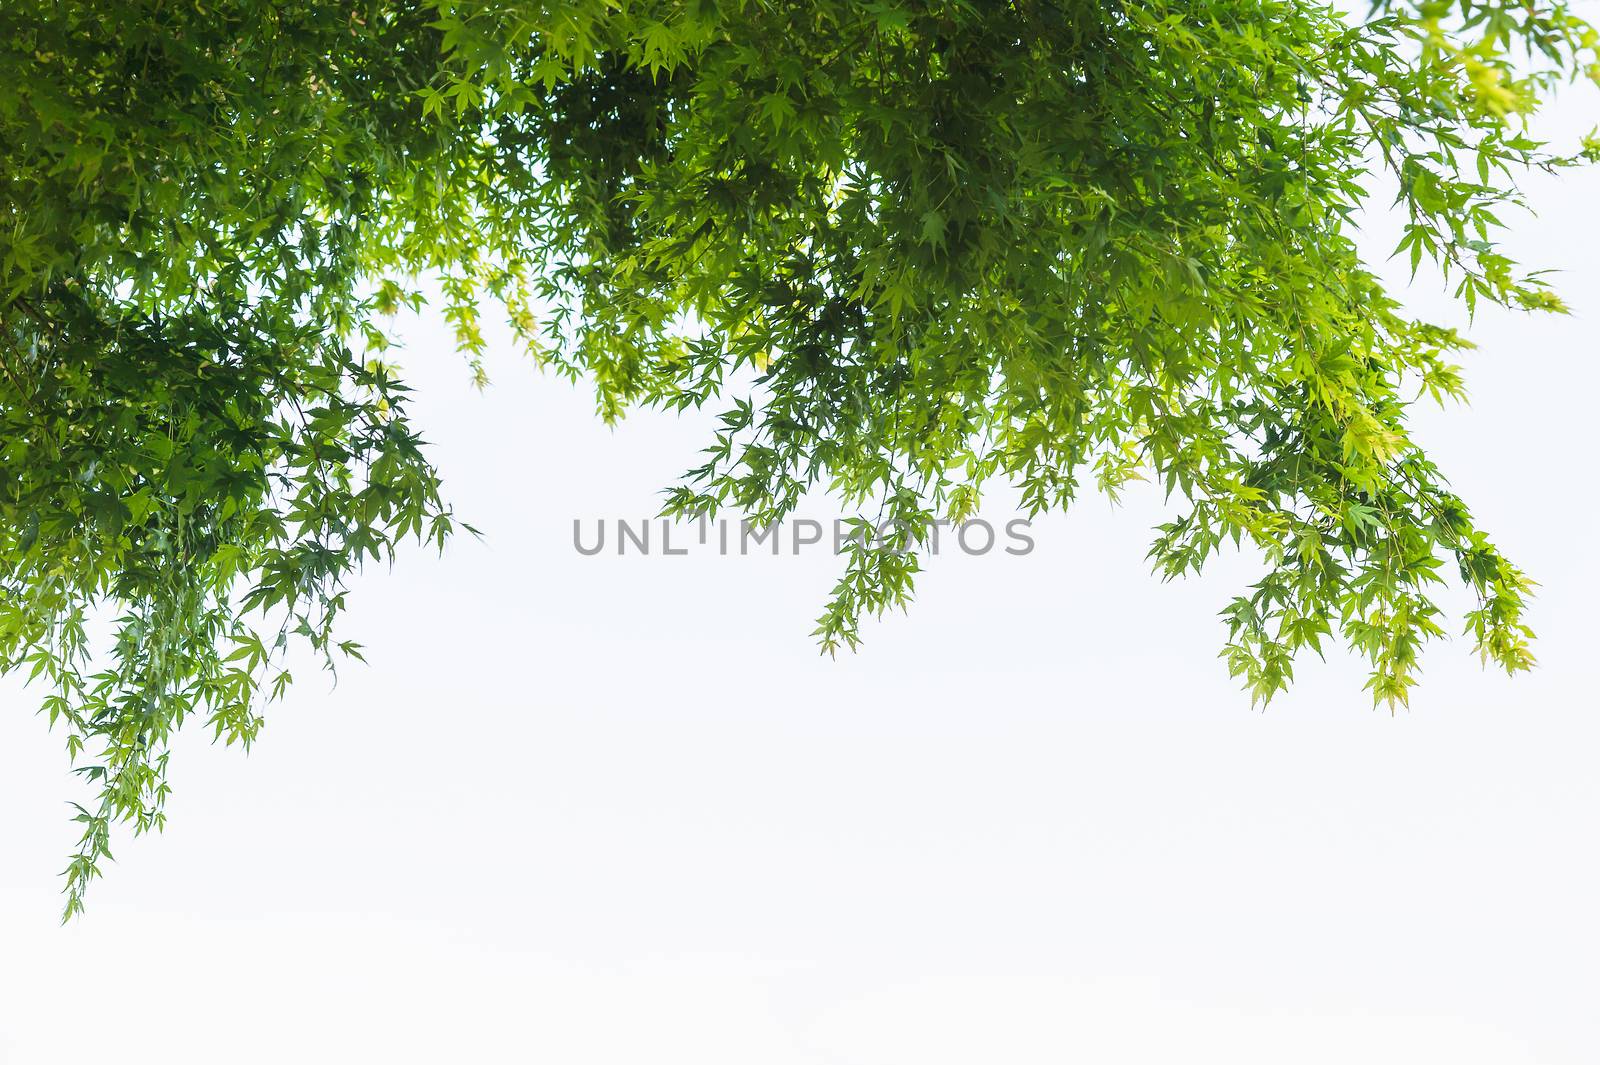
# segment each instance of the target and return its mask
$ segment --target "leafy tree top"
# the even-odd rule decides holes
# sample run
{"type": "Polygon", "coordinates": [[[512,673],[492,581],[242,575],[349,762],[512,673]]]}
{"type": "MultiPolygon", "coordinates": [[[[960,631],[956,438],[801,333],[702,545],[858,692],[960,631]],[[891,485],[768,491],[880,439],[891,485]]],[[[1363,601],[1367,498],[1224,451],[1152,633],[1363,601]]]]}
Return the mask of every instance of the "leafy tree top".
{"type": "Polygon", "coordinates": [[[1477,600],[1463,621],[1484,659],[1514,672],[1532,663],[1522,612],[1530,581],[1496,549],[1406,430],[1409,404],[1461,396],[1459,333],[1409,317],[1356,251],[1353,222],[1374,190],[1397,188],[1410,264],[1437,263],[1463,301],[1558,312],[1559,299],[1494,245],[1519,174],[1600,154],[1596,141],[1563,155],[1533,140],[1525,119],[1561,80],[1597,76],[1597,34],[1560,0],[1382,0],[1360,17],[1308,0],[557,0],[302,1],[10,0],[0,10],[0,553],[0,663],[45,685],[44,708],[96,792],[66,876],[70,915],[108,852],[112,824],[160,827],[169,735],[195,714],[230,743],[256,737],[262,701],[283,691],[285,648],[303,640],[328,660],[359,651],[334,633],[349,574],[412,536],[442,544],[456,527],[384,355],[386,314],[421,302],[418,277],[436,278],[461,346],[481,372],[480,309],[498,301],[539,363],[593,384],[607,420],[634,406],[728,406],[705,461],[668,494],[671,514],[739,509],[759,523],[779,519],[814,485],[909,529],[909,543],[857,544],[817,624],[825,650],[856,645],[859,619],[908,599],[927,523],[971,514],[987,481],[1014,481],[1031,512],[1067,506],[1087,479],[1105,493],[1148,474],[1182,503],[1150,551],[1164,577],[1198,570],[1226,541],[1255,548],[1265,573],[1225,610],[1228,666],[1260,701],[1287,685],[1296,653],[1339,637],[1370,660],[1373,697],[1404,703],[1423,643],[1445,631],[1433,588],[1458,579],[1477,600]]]}

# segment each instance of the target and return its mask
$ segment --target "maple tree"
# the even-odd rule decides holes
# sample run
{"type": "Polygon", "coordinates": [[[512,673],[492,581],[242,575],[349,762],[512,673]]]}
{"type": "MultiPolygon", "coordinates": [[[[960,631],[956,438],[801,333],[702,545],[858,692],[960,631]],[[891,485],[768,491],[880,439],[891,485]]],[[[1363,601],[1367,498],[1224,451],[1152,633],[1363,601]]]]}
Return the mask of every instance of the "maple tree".
{"type": "Polygon", "coordinates": [[[387,315],[436,288],[462,348],[481,374],[483,308],[500,307],[541,365],[593,384],[607,420],[634,406],[728,406],[706,460],[668,494],[672,515],[738,510],[760,525],[782,519],[814,485],[881,508],[913,543],[856,542],[817,626],[825,650],[856,645],[859,619],[907,600],[916,571],[918,529],[970,514],[989,480],[1017,483],[1030,512],[1067,506],[1085,480],[1110,493],[1137,476],[1157,477],[1183,506],[1156,534],[1151,559],[1167,577],[1198,570],[1225,542],[1252,546],[1266,572],[1226,609],[1228,665],[1259,700],[1287,685],[1297,653],[1338,637],[1370,659],[1373,697],[1404,702],[1424,643],[1446,630],[1431,588],[1458,579],[1477,600],[1462,622],[1485,659],[1514,672],[1530,665],[1526,577],[1495,548],[1406,429],[1411,402],[1460,396],[1459,332],[1410,317],[1358,253],[1353,227],[1369,196],[1393,188],[1406,217],[1401,254],[1445,271],[1463,302],[1559,312],[1560,300],[1494,243],[1519,173],[1594,158],[1596,141],[1558,152],[1532,137],[1525,120],[1561,81],[1597,77],[1596,33],[1561,0],[1384,0],[1356,16],[1310,0],[567,0],[86,2],[13,0],[0,8],[0,589],[0,668],[32,675],[94,794],[66,880],[70,915],[107,854],[113,824],[160,827],[169,735],[195,715],[231,744],[255,738],[261,702],[283,691],[285,650],[300,641],[331,661],[359,650],[336,634],[348,576],[410,536],[443,544],[456,526],[385,355],[387,315]]]}

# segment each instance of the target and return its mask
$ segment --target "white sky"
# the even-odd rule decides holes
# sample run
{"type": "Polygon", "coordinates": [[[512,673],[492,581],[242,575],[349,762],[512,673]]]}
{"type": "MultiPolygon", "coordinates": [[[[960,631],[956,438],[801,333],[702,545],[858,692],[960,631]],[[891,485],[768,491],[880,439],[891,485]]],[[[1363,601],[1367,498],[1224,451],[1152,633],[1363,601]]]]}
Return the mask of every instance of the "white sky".
{"type": "MultiPolygon", "coordinates": [[[[1520,257],[1567,271],[1558,287],[1581,311],[1570,319],[1479,318],[1468,409],[1421,417],[1421,436],[1503,547],[1545,585],[1534,609],[1542,668],[1516,680],[1481,671],[1464,640],[1433,647],[1410,712],[1372,711],[1352,661],[1302,662],[1297,687],[1261,714],[1225,675],[1217,610],[1252,576],[1248,563],[1223,561],[1205,579],[1162,587],[1142,561],[1160,506],[1143,494],[1115,510],[1097,497],[1038,525],[1032,556],[936,559],[909,615],[870,625],[858,656],[820,659],[808,635],[835,572],[832,558],[579,557],[570,546],[572,518],[643,516],[708,439],[707,421],[641,413],[613,433],[593,419],[588,393],[539,376],[502,343],[480,396],[434,320],[407,327],[406,366],[454,504],[487,538],[457,540],[441,562],[420,549],[361,581],[345,633],[365,643],[371,667],[300,678],[248,759],[190,729],[175,756],[168,832],[119,844],[83,920],[59,928],[58,872],[73,841],[63,744],[8,683],[0,747],[0,1063],[322,1061],[918,1065],[995,1062],[1591,1063],[1600,1059],[1600,896],[1595,534],[1593,321],[1600,315],[1600,173],[1530,182],[1541,217],[1515,225],[1520,257]]],[[[1589,96],[1566,108],[1564,127],[1588,128],[1589,96]]],[[[1414,307],[1443,307],[1436,283],[1417,283],[1414,307]]]]}

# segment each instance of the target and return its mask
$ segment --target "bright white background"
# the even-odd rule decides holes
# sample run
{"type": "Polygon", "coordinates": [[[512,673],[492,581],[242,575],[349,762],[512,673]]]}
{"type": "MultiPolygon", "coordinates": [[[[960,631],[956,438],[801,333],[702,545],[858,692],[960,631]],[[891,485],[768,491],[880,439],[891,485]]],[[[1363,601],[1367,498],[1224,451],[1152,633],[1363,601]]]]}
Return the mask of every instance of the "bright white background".
{"type": "MultiPolygon", "coordinates": [[[[1088,497],[1069,518],[1040,523],[1032,556],[940,557],[923,577],[913,611],[871,626],[858,656],[820,659],[807,635],[833,576],[832,558],[580,558],[571,547],[571,520],[645,515],[706,440],[705,422],[641,414],[613,432],[593,419],[588,394],[539,375],[501,344],[481,396],[432,319],[407,325],[404,364],[420,390],[417,408],[460,513],[487,533],[362,579],[346,632],[367,645],[370,667],[300,679],[248,759],[191,729],[175,754],[171,826],[161,838],[123,839],[82,920],[60,928],[57,877],[73,838],[63,743],[9,683],[0,728],[0,1063],[328,1061],[881,1065],[994,1062],[1590,1063],[1600,1059],[1600,807],[1593,406],[1600,383],[1589,340],[1600,308],[1600,174],[1531,183],[1542,216],[1516,225],[1522,257],[1566,270],[1559,287],[1581,311],[1567,320],[1482,316],[1469,366],[1472,407],[1420,418],[1421,435],[1502,545],[1545,585],[1534,612],[1541,669],[1514,681],[1481,670],[1462,639],[1434,647],[1410,712],[1373,711],[1351,661],[1305,662],[1290,695],[1254,713],[1215,657],[1224,633],[1214,614],[1254,571],[1237,560],[1196,581],[1162,587],[1142,561],[1159,502],[1138,494],[1119,509],[1088,497]]],[[[1415,306],[1443,307],[1437,284],[1418,281],[1415,306]]],[[[1373,248],[1393,246],[1388,222],[1374,225],[1373,248]]]]}

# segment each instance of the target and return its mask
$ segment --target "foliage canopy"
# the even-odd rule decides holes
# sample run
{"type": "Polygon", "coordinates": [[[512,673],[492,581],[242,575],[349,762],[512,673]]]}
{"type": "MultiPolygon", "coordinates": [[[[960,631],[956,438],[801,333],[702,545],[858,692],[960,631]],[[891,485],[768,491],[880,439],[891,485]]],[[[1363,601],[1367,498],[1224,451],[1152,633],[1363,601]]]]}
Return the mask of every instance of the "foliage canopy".
{"type": "MultiPolygon", "coordinates": [[[[1225,610],[1228,665],[1260,700],[1288,684],[1297,652],[1337,636],[1369,658],[1374,698],[1404,702],[1423,644],[1447,625],[1430,591],[1453,573],[1477,598],[1464,623],[1484,658],[1512,671],[1530,665],[1523,575],[1500,554],[1406,432],[1409,403],[1460,396],[1458,332],[1409,317],[1357,254],[1353,219],[1375,189],[1397,187],[1410,263],[1437,263],[1466,304],[1561,310],[1537,276],[1521,274],[1493,242],[1520,172],[1594,157],[1593,141],[1563,156],[1531,138],[1524,119],[1561,80],[1599,76],[1596,33],[1559,0],[1383,0],[1359,17],[1307,0],[358,0],[345,4],[281,0],[9,0],[0,11],[0,665],[45,683],[44,709],[96,791],[65,880],[74,913],[119,821],[160,826],[169,735],[194,714],[229,742],[251,742],[296,640],[332,660],[357,649],[334,634],[348,575],[411,536],[442,543],[456,527],[384,355],[386,314],[421,302],[419,277],[436,279],[461,346],[478,366],[480,306],[498,300],[537,361],[594,385],[607,420],[635,405],[731,404],[704,462],[668,494],[672,514],[735,508],[768,523],[819,484],[910,529],[972,512],[985,481],[1010,479],[1033,511],[1065,507],[1087,478],[1106,493],[1149,473],[1183,504],[1150,551],[1165,577],[1197,570],[1226,541],[1255,545],[1266,572],[1225,610]]],[[[859,543],[818,622],[824,649],[856,645],[859,618],[907,600],[917,553],[859,543]]]]}

